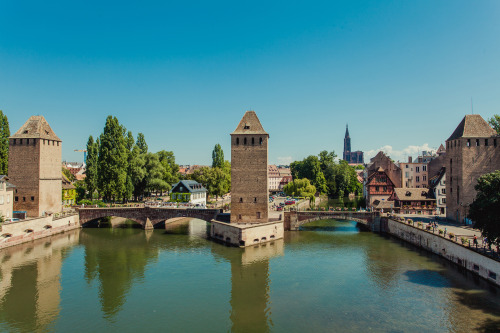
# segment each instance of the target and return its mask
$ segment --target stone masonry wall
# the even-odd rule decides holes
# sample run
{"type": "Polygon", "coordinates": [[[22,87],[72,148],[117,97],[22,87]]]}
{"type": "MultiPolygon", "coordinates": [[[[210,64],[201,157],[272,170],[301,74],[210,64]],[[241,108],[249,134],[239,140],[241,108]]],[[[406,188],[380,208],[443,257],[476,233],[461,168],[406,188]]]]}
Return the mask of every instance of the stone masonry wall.
{"type": "Polygon", "coordinates": [[[447,218],[461,223],[468,213],[468,206],[472,203],[475,198],[476,194],[474,187],[477,183],[477,179],[483,175],[500,169],[500,137],[496,137],[497,143],[496,148],[494,145],[494,136],[488,139],[488,146],[485,145],[486,138],[470,138],[470,146],[467,146],[467,138],[462,138],[455,140],[447,141],[446,166],[446,190],[447,218]],[[476,140],[479,140],[479,146],[476,146],[476,140]]]}
{"type": "Polygon", "coordinates": [[[231,223],[263,223],[268,221],[268,135],[253,135],[233,134],[231,138],[231,223]],[[239,145],[235,142],[239,138],[239,145]],[[262,137],[262,144],[259,143],[262,137]],[[260,212],[260,218],[257,217],[260,212]],[[253,138],[254,144],[251,143],[253,138]]]}
{"type": "Polygon", "coordinates": [[[494,260],[480,254],[452,241],[410,225],[405,224],[391,219],[388,219],[385,231],[394,236],[441,256],[494,283],[500,286],[500,262],[494,260]]]}
{"type": "Polygon", "coordinates": [[[39,217],[39,204],[38,206],[39,190],[40,140],[30,139],[28,144],[28,139],[9,139],[9,182],[15,185],[14,196],[14,202],[13,207],[14,211],[27,211],[28,217],[39,217]]]}

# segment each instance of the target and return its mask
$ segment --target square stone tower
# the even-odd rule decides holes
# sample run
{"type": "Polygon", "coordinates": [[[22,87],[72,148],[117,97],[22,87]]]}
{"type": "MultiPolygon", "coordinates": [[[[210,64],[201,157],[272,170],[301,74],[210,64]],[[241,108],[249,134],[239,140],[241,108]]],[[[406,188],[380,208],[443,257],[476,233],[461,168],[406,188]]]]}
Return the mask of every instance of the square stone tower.
{"type": "Polygon", "coordinates": [[[483,175],[500,169],[500,137],[492,127],[479,115],[466,115],[462,120],[453,133],[446,141],[446,153],[445,157],[446,177],[446,213],[448,219],[463,223],[469,212],[469,206],[474,200],[476,196],[475,186],[479,177],[483,175]]]}
{"type": "Polygon", "coordinates": [[[17,132],[9,138],[9,168],[8,173],[11,182],[17,186],[14,195],[14,211],[27,211],[28,217],[35,217],[42,216],[47,213],[54,213],[62,211],[62,178],[61,174],[62,160],[62,142],[53,131],[43,116],[31,116],[17,132]]]}
{"type": "Polygon", "coordinates": [[[231,223],[263,223],[268,222],[268,145],[269,134],[265,132],[255,112],[253,111],[247,111],[231,136],[231,223]]]}

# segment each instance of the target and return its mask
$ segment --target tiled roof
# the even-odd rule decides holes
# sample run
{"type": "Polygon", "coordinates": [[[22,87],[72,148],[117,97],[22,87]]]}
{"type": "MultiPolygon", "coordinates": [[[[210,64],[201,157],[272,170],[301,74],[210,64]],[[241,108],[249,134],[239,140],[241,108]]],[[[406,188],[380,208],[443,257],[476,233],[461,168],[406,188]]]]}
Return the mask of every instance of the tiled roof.
{"type": "Polygon", "coordinates": [[[180,184],[184,185],[184,186],[190,193],[207,192],[207,191],[203,186],[203,185],[193,180],[182,180],[172,186],[172,188],[171,192],[180,184]]]}
{"type": "Polygon", "coordinates": [[[466,138],[468,137],[472,138],[479,137],[490,137],[496,135],[496,131],[479,115],[475,114],[476,115],[466,115],[462,120],[453,133],[448,139],[447,141],[454,140],[462,137],[466,138]]]}
{"type": "Polygon", "coordinates": [[[261,124],[259,119],[254,111],[247,111],[243,117],[235,130],[231,135],[236,134],[254,134],[269,135],[263,128],[261,124]]]}
{"type": "Polygon", "coordinates": [[[429,190],[428,188],[395,188],[394,190],[395,194],[400,201],[413,201],[434,200],[430,198],[428,194],[429,190]]]}
{"type": "Polygon", "coordinates": [[[57,141],[61,141],[53,131],[48,123],[43,116],[31,116],[24,124],[11,138],[36,138],[53,140],[57,141]]]}

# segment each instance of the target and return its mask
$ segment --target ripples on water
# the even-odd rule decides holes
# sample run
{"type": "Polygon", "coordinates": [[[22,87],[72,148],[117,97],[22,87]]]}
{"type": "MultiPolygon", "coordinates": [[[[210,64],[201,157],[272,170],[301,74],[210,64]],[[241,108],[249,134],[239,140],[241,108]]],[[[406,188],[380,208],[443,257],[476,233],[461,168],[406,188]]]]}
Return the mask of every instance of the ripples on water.
{"type": "Polygon", "coordinates": [[[394,239],[358,230],[352,222],[320,221],[304,226],[302,232],[286,232],[284,240],[245,249],[229,248],[206,239],[206,224],[198,219],[179,223],[168,230],[145,231],[140,229],[106,228],[79,230],[0,251],[0,332],[135,332],[139,331],[262,332],[463,332],[471,331],[496,332],[500,327],[500,305],[498,289],[441,259],[394,239]]]}

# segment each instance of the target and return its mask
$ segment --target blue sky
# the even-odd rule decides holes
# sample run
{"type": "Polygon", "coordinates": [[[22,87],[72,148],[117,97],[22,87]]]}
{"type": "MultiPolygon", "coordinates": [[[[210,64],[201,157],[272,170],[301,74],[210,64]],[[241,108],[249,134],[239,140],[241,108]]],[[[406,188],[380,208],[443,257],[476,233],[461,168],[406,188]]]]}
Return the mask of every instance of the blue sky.
{"type": "Polygon", "coordinates": [[[151,151],[173,150],[179,164],[210,164],[213,146],[220,142],[228,159],[230,155],[229,133],[233,131],[246,110],[255,109],[265,129],[271,134],[269,157],[270,163],[286,163],[326,149],[342,155],[345,124],[349,123],[353,150],[362,150],[373,156],[382,146],[397,160],[424,147],[438,147],[453,131],[465,114],[470,113],[472,96],[475,112],[487,118],[500,112],[500,1],[294,1],[211,2],[125,1],[0,1],[0,108],[8,116],[13,133],[32,115],[44,115],[63,142],[63,160],[82,160],[84,156],[72,150],[85,148],[89,134],[101,134],[107,114],[117,116],[121,123],[135,135],[143,131],[151,151]]]}

